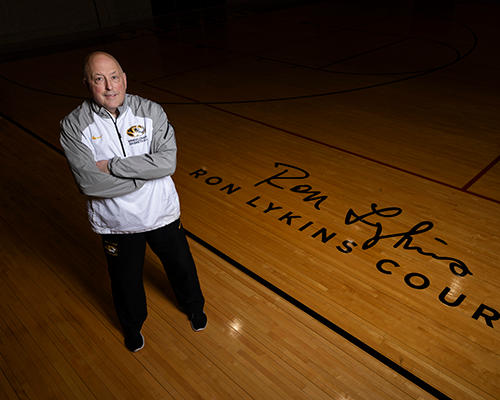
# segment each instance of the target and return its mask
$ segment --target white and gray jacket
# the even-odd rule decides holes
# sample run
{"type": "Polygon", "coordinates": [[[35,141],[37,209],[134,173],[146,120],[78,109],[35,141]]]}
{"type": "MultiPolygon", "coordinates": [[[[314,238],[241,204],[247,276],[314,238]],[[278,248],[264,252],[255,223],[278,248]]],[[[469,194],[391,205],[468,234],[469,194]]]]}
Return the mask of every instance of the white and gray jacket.
{"type": "Polygon", "coordinates": [[[153,102],[134,95],[126,95],[116,120],[104,108],[99,106],[92,100],[86,101],[62,120],[60,141],[69,165],[80,191],[87,196],[88,215],[92,230],[100,234],[119,233],[136,233],[156,229],[175,221],[180,215],[179,199],[171,177],[176,167],[176,143],[174,130],[161,106],[153,102]],[[111,174],[102,173],[94,163],[101,160],[110,160],[108,167],[111,174]]]}

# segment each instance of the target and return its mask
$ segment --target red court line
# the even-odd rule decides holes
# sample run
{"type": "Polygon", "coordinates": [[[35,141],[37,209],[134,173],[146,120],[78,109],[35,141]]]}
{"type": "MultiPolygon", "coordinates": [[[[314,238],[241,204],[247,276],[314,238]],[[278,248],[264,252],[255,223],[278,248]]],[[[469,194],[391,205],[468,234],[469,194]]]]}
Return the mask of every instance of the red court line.
{"type": "Polygon", "coordinates": [[[470,187],[474,184],[483,176],[497,164],[500,162],[500,155],[494,160],[478,174],[461,189],[462,190],[466,192],[467,192],[470,187]]]}
{"type": "Polygon", "coordinates": [[[399,171],[431,182],[481,198],[495,203],[500,204],[500,200],[495,199],[469,191],[468,188],[478,180],[496,164],[500,161],[500,156],[484,169],[466,185],[462,188],[410,171],[360,154],[323,142],[311,138],[285,129],[274,126],[270,124],[223,109],[213,105],[204,103],[188,97],[162,88],[148,83],[144,83],[145,85],[190,101],[194,103],[209,107],[263,126],[265,126],[300,138],[359,158],[399,171]]]}

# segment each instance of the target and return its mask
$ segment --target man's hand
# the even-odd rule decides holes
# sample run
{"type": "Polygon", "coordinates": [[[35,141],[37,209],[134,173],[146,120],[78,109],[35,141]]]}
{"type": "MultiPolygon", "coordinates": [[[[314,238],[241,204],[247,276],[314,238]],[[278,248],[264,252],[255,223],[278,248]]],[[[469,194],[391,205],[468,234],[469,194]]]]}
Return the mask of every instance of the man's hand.
{"type": "Polygon", "coordinates": [[[95,163],[99,170],[102,172],[110,174],[108,167],[109,160],[102,160],[95,163]]]}

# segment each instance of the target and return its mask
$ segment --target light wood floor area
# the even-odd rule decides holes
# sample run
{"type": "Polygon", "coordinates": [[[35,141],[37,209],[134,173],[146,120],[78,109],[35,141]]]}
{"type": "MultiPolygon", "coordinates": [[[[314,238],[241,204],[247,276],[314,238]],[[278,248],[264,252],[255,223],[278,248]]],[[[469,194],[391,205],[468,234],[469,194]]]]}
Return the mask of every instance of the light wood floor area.
{"type": "Polygon", "coordinates": [[[0,65],[0,164],[0,399],[9,399],[449,399],[500,399],[500,230],[499,5],[452,2],[390,1],[387,6],[326,0],[293,6],[250,8],[175,24],[161,21],[155,26],[136,26],[106,38],[104,45],[51,48],[33,55],[4,58],[0,65]],[[143,329],[147,346],[135,355],[126,350],[113,308],[106,264],[99,237],[91,232],[86,218],[85,199],[78,193],[59,144],[59,121],[88,96],[80,80],[83,56],[96,49],[109,51],[119,59],[128,75],[129,91],[162,103],[176,131],[179,153],[175,182],[180,195],[183,218],[207,303],[208,329],[194,333],[185,315],[178,309],[159,261],[148,251],[145,278],[150,315],[143,329]]]}

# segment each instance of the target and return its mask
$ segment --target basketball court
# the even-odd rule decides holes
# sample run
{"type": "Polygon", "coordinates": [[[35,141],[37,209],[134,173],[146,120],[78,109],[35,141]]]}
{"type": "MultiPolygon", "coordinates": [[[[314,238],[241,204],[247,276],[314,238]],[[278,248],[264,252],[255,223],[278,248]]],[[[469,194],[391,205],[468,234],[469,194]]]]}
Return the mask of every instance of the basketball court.
{"type": "Polygon", "coordinates": [[[328,1],[241,9],[127,27],[92,40],[11,54],[0,65],[0,115],[2,123],[0,221],[0,398],[15,399],[500,399],[500,178],[498,5],[454,2],[388,2],[384,5],[328,1]],[[181,199],[182,219],[199,272],[209,323],[206,331],[194,333],[176,303],[159,261],[149,251],[144,275],[150,313],[143,330],[147,346],[134,355],[126,350],[112,303],[105,259],[98,235],[92,233],[87,222],[84,197],[79,194],[59,145],[59,121],[88,97],[81,80],[83,57],[94,50],[106,50],[119,60],[128,76],[128,91],[162,104],[176,130],[179,164],[173,177],[181,199]]]}

